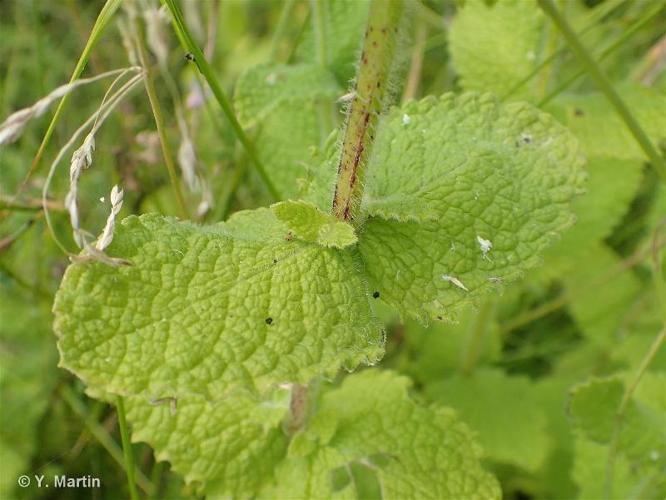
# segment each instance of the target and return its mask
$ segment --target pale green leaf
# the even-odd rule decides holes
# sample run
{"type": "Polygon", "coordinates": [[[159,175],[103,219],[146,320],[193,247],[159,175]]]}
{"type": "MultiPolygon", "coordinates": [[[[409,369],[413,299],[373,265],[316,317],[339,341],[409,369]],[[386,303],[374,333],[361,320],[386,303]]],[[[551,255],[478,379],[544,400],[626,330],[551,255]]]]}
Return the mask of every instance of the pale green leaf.
{"type": "Polygon", "coordinates": [[[513,465],[534,471],[542,465],[548,454],[551,445],[548,434],[546,414],[539,404],[539,397],[536,386],[527,378],[507,375],[500,371],[484,369],[476,371],[469,376],[453,376],[426,386],[426,393],[440,403],[452,407],[458,411],[462,420],[478,433],[479,440],[488,458],[498,462],[513,465]]]}
{"type": "MultiPolygon", "coordinates": [[[[620,332],[621,334],[610,347],[610,356],[613,362],[629,368],[640,366],[641,362],[654,340],[655,335],[663,326],[663,321],[664,308],[654,287],[644,287],[643,291],[636,299],[631,309],[631,314],[627,315],[623,322],[623,327],[620,332]]],[[[658,349],[658,351],[650,364],[651,369],[666,372],[666,349],[658,349]]]]}
{"type": "MultiPolygon", "coordinates": [[[[354,73],[368,16],[370,2],[355,0],[329,0],[325,2],[320,2],[320,6],[323,10],[324,25],[325,55],[328,67],[336,76],[341,85],[347,85],[354,73]]],[[[299,46],[296,53],[298,59],[310,62],[318,61],[317,50],[315,37],[312,30],[312,21],[306,28],[303,42],[299,46]]]]}
{"type": "Polygon", "coordinates": [[[560,278],[570,299],[568,303],[568,309],[583,333],[593,341],[602,344],[608,344],[619,338],[621,328],[635,298],[643,286],[631,269],[626,269],[621,259],[606,245],[599,244],[589,247],[585,253],[577,258],[575,266],[560,278]]]}
{"type": "MultiPolygon", "coordinates": [[[[582,435],[577,435],[575,441],[574,465],[572,473],[574,481],[578,487],[578,498],[582,500],[607,498],[605,488],[605,479],[607,471],[608,447],[595,442],[582,435]]],[[[622,500],[632,498],[651,498],[637,495],[642,491],[640,485],[640,479],[638,471],[632,471],[629,463],[624,457],[620,456],[615,461],[613,480],[613,499],[622,500]]]]}
{"type": "Polygon", "coordinates": [[[322,212],[313,204],[302,201],[286,201],[272,205],[271,208],[277,218],[284,223],[295,236],[305,241],[316,243],[326,247],[344,248],[355,243],[357,238],[352,226],[335,218],[331,214],[322,212]]]}
{"type": "Polygon", "coordinates": [[[628,402],[621,424],[616,418],[625,392],[625,384],[621,377],[595,378],[576,386],[571,392],[570,411],[573,425],[582,430],[589,439],[602,444],[610,444],[620,424],[620,432],[617,438],[619,452],[635,460],[641,461],[651,456],[656,456],[666,464],[666,388],[666,374],[647,373],[643,377],[636,392],[628,402]]]}
{"type": "Polygon", "coordinates": [[[146,441],[154,449],[156,459],[169,461],[174,471],[180,474],[186,482],[200,483],[206,492],[213,496],[248,497],[258,490],[263,483],[271,480],[274,466],[286,455],[287,438],[280,428],[280,422],[288,409],[288,391],[283,390],[268,399],[260,400],[249,394],[239,393],[214,403],[198,395],[190,395],[177,399],[151,400],[138,396],[126,398],[127,416],[132,425],[134,441],[146,441]]]}
{"type": "Polygon", "coordinates": [[[666,465],[666,374],[646,372],[629,401],[621,423],[616,416],[625,390],[624,377],[594,378],[575,387],[572,391],[570,410],[573,422],[579,433],[576,443],[576,454],[573,475],[580,489],[580,498],[602,498],[606,493],[605,488],[609,472],[608,463],[611,451],[610,443],[615,434],[617,439],[611,485],[613,498],[664,498],[666,487],[663,471],[666,465]]]}
{"type": "MultiPolygon", "coordinates": [[[[646,156],[642,149],[625,124],[601,92],[592,92],[585,94],[563,94],[546,108],[552,113],[574,133],[579,140],[584,151],[590,157],[597,156],[645,160],[646,156]]],[[[618,92],[650,139],[657,146],[666,139],[666,95],[657,91],[634,84],[619,86],[618,92]]]]}
{"type": "Polygon", "coordinates": [[[295,110],[305,102],[312,103],[321,100],[333,100],[340,90],[334,78],[329,72],[317,65],[302,64],[298,65],[262,64],[251,68],[242,75],[238,80],[234,97],[234,103],[238,113],[238,119],[244,127],[250,127],[265,119],[279,108],[282,104],[289,104],[295,110]]]}
{"type": "Polygon", "coordinates": [[[288,460],[279,467],[277,484],[264,494],[270,498],[368,498],[363,494],[374,481],[383,499],[429,498],[438,499],[500,498],[497,482],[479,465],[480,449],[468,428],[450,410],[436,406],[419,406],[408,397],[409,380],[390,372],[368,371],[347,377],[339,388],[325,393],[307,427],[295,437],[290,447],[288,460]],[[364,478],[363,485],[354,484],[354,479],[359,475],[364,478]]]}
{"type": "Polygon", "coordinates": [[[585,260],[587,254],[598,246],[601,241],[610,235],[628,209],[638,190],[642,177],[642,162],[635,160],[625,160],[606,157],[594,157],[589,160],[586,166],[588,176],[585,195],[574,200],[572,206],[576,219],[575,225],[563,234],[562,239],[553,244],[544,254],[544,267],[541,273],[548,276],[556,277],[579,266],[581,259],[585,260]]]}
{"type": "MultiPolygon", "coordinates": [[[[534,70],[539,62],[543,44],[543,35],[544,15],[536,4],[522,0],[504,0],[495,2],[492,6],[482,0],[468,0],[458,12],[452,24],[449,40],[454,67],[461,79],[463,89],[493,92],[503,97],[534,70]]],[[[511,97],[526,98],[533,96],[532,88],[540,82],[534,78],[511,97]]]]}
{"type": "Polygon", "coordinates": [[[581,190],[583,178],[582,160],[574,137],[551,117],[524,103],[499,104],[492,96],[469,93],[456,97],[448,93],[439,99],[429,98],[392,110],[380,126],[369,169],[366,192],[362,208],[367,220],[359,238],[359,245],[372,288],[381,292],[382,298],[401,312],[421,318],[446,316],[502,282],[512,281],[540,262],[540,255],[558,233],[573,223],[570,207],[571,199],[581,190]]]}
{"type": "Polygon", "coordinates": [[[456,322],[435,322],[426,328],[414,321],[407,321],[405,325],[405,346],[410,356],[410,361],[406,368],[409,374],[419,382],[427,383],[439,380],[465,367],[467,363],[491,363],[500,359],[501,349],[501,340],[496,319],[478,314],[479,310],[473,307],[467,307],[462,310],[456,322]]]}
{"type": "Polygon", "coordinates": [[[322,135],[329,132],[321,130],[317,111],[318,103],[325,102],[332,104],[341,92],[332,75],[316,65],[302,65],[290,66],[274,64],[267,64],[251,68],[238,81],[234,101],[241,123],[246,127],[256,127],[253,142],[260,160],[266,165],[268,175],[284,198],[294,198],[300,193],[303,180],[307,178],[314,147],[319,145],[322,135]]]}
{"type": "Polygon", "coordinates": [[[195,393],[215,402],[236,388],[263,391],[281,382],[305,382],[322,373],[334,374],[342,365],[351,368],[364,361],[375,361],[382,353],[382,332],[373,317],[367,293],[351,254],[287,238],[288,229],[266,208],[233,216],[228,223],[205,227],[156,216],[127,217],[118,227],[109,254],[129,260],[133,265],[119,268],[89,261],[69,266],[54,304],[55,324],[62,364],[90,385],[115,394],[142,395],[152,398],[177,398],[195,393]]]}

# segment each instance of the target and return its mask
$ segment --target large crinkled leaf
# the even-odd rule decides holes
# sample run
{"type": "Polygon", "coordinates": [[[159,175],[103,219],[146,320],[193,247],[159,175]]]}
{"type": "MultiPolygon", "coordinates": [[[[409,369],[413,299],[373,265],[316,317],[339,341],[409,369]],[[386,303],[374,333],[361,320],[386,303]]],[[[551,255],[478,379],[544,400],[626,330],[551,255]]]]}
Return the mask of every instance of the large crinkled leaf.
{"type": "Polygon", "coordinates": [[[367,498],[368,489],[380,491],[383,500],[414,498],[450,499],[499,498],[500,494],[496,480],[479,465],[480,450],[468,428],[450,410],[436,406],[419,406],[408,397],[409,380],[390,372],[368,370],[346,378],[340,387],[324,394],[306,428],[294,438],[289,451],[289,457],[277,471],[278,483],[264,494],[268,498],[367,498]]]}
{"type": "Polygon", "coordinates": [[[133,265],[119,268],[91,262],[73,264],[68,268],[55,301],[55,329],[61,354],[61,365],[75,373],[89,385],[112,393],[162,398],[196,394],[215,402],[236,388],[263,391],[281,382],[304,382],[321,373],[334,373],[342,366],[353,367],[362,361],[375,361],[382,351],[382,333],[371,312],[368,295],[351,254],[285,237],[289,231],[267,208],[251,212],[241,212],[225,224],[203,227],[153,215],[125,218],[119,226],[109,253],[130,261],[133,265]]]}
{"type": "MultiPolygon", "coordinates": [[[[643,160],[647,157],[625,124],[601,92],[591,92],[586,94],[565,94],[560,96],[546,108],[552,113],[573,132],[580,141],[584,152],[590,157],[599,156],[643,160]]],[[[666,95],[657,91],[637,85],[626,85],[618,87],[618,92],[652,142],[657,146],[666,139],[666,95]]]]}
{"type": "Polygon", "coordinates": [[[487,457],[497,462],[518,466],[531,471],[537,470],[543,463],[550,449],[546,414],[540,406],[536,386],[526,378],[515,376],[508,376],[497,370],[479,370],[468,377],[462,376],[454,376],[426,386],[426,393],[440,403],[450,406],[458,411],[462,420],[478,433],[479,440],[486,453],[487,457]]]}
{"type": "Polygon", "coordinates": [[[320,130],[317,108],[320,102],[328,102],[331,106],[340,91],[332,75],[318,66],[305,64],[294,66],[267,64],[251,68],[238,80],[234,100],[234,104],[241,122],[246,127],[256,127],[253,142],[258,155],[265,166],[268,174],[283,198],[294,198],[300,193],[302,181],[308,177],[313,148],[319,145],[322,135],[330,131],[320,130]]]}
{"type": "Polygon", "coordinates": [[[288,410],[288,399],[289,391],[279,390],[276,394],[262,401],[251,395],[241,393],[217,402],[211,402],[199,395],[189,395],[177,400],[149,400],[140,396],[126,397],[127,417],[133,427],[133,441],[147,441],[155,451],[156,460],[168,460],[175,471],[182,475],[186,482],[198,482],[210,496],[250,497],[266,482],[271,482],[274,466],[286,456],[287,438],[280,428],[280,422],[288,410]]]}
{"type": "MultiPolygon", "coordinates": [[[[454,67],[461,78],[462,87],[469,90],[491,91],[501,96],[505,95],[530,74],[539,63],[539,58],[542,47],[544,16],[536,4],[522,0],[502,0],[491,4],[482,0],[467,0],[457,13],[452,24],[449,40],[454,67]]],[[[512,96],[526,99],[532,95],[531,88],[539,83],[539,79],[533,79],[512,96]]]]}
{"type": "Polygon", "coordinates": [[[551,117],[524,103],[499,104],[492,96],[467,93],[457,97],[447,93],[439,99],[429,98],[392,110],[381,124],[369,169],[366,192],[362,208],[367,220],[359,237],[359,246],[373,290],[380,291],[382,298],[401,312],[421,318],[446,316],[500,282],[512,281],[540,261],[540,255],[557,234],[574,222],[569,206],[573,197],[581,191],[584,174],[576,139],[551,117]]]}

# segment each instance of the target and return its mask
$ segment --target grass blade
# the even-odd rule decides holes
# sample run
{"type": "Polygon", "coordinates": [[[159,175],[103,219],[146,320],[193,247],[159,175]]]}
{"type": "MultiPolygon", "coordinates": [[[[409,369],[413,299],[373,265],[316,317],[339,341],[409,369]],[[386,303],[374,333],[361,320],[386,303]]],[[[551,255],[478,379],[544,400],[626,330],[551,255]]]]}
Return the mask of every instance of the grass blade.
{"type": "Polygon", "coordinates": [[[561,14],[552,0],[537,0],[540,6],[545,13],[562,33],[567,43],[586,68],[590,76],[616,111],[638,143],[663,181],[666,182],[666,165],[663,159],[654,147],[645,132],[614,88],[611,82],[591,56],[588,50],[584,47],[571,27],[561,14]]]}
{"type": "MultiPolygon", "coordinates": [[[[113,15],[120,5],[122,0],[107,0],[99,14],[91,31],[91,33],[72,74],[69,83],[74,82],[82,73],[86,66],[92,50],[98,41],[113,15]]],[[[64,109],[67,99],[67,94],[60,101],[56,109],[35,157],[28,172],[17,191],[17,195],[21,193],[38,167],[44,152],[49,143],[58,121],[64,109]]]]}
{"type": "Polygon", "coordinates": [[[212,69],[201,50],[194,40],[185,23],[183,15],[176,0],[162,0],[171,13],[175,30],[183,47],[193,55],[195,63],[209,85],[215,97],[232,127],[235,134],[243,146],[249,158],[254,165],[270,193],[276,199],[282,198],[270,179],[263,164],[258,157],[253,145],[241,126],[236,116],[229,99],[214,74],[212,69]]]}

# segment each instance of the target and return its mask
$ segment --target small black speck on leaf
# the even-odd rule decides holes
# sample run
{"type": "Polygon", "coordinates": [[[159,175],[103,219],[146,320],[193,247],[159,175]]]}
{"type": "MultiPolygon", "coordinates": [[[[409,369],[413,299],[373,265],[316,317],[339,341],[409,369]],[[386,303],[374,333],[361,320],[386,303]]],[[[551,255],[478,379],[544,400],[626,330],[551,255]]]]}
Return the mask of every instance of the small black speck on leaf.
{"type": "Polygon", "coordinates": [[[269,317],[265,319],[265,323],[268,325],[271,325],[273,321],[272,317],[269,317]]]}
{"type": "Polygon", "coordinates": [[[380,293],[379,291],[375,291],[372,295],[375,299],[380,297],[380,293]]]}
{"type": "Polygon", "coordinates": [[[277,259],[273,259],[273,263],[275,264],[279,261],[277,259]]]}
{"type": "Polygon", "coordinates": [[[191,62],[195,62],[195,58],[193,54],[191,53],[186,53],[185,58],[187,60],[191,62]]]}
{"type": "Polygon", "coordinates": [[[578,117],[585,115],[583,110],[579,108],[575,108],[574,111],[574,115],[578,117]]]}

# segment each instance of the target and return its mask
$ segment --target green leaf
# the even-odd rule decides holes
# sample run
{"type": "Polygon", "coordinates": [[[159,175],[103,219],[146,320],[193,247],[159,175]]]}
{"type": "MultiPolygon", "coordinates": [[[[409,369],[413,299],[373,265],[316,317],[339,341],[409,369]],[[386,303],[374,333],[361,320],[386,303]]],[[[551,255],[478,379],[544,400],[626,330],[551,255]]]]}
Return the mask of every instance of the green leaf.
{"type": "Polygon", "coordinates": [[[642,177],[642,162],[635,160],[625,160],[606,157],[594,157],[589,160],[586,167],[588,175],[585,195],[574,200],[572,206],[576,219],[576,224],[562,235],[562,239],[553,244],[545,253],[542,274],[555,277],[580,266],[581,260],[587,260],[586,256],[603,240],[608,237],[627,211],[639,188],[642,177]]]}
{"type": "Polygon", "coordinates": [[[245,127],[258,127],[253,140],[260,159],[267,167],[268,174],[284,198],[293,198],[299,194],[303,180],[307,178],[312,155],[312,149],[320,143],[321,133],[317,116],[317,105],[323,101],[332,103],[341,92],[332,75],[319,67],[312,65],[289,66],[274,64],[254,66],[241,77],[237,84],[234,102],[241,124],[245,127]]]}
{"type": "Polygon", "coordinates": [[[272,114],[283,104],[289,104],[295,111],[301,104],[335,98],[340,92],[339,87],[331,74],[317,65],[302,64],[298,65],[262,64],[251,68],[238,79],[234,100],[235,106],[238,112],[238,119],[244,127],[250,127],[262,121],[272,114]]]}
{"type": "Polygon", "coordinates": [[[426,393],[440,403],[450,406],[458,411],[462,420],[478,433],[479,440],[489,458],[497,462],[518,466],[533,472],[544,463],[551,446],[548,434],[546,414],[540,406],[537,388],[527,377],[509,376],[500,371],[485,369],[476,371],[468,377],[457,375],[426,386],[426,393]]]}
{"type": "MultiPolygon", "coordinates": [[[[504,96],[535,69],[539,61],[543,35],[544,16],[535,4],[527,3],[522,0],[504,0],[495,3],[491,6],[480,0],[468,0],[458,12],[453,21],[449,39],[454,68],[460,76],[462,88],[469,90],[489,91],[504,96]]],[[[530,89],[538,82],[533,79],[533,83],[525,85],[511,97],[517,98],[530,98],[534,92],[530,89]]]]}
{"type": "MultiPolygon", "coordinates": [[[[662,473],[666,465],[666,429],[664,425],[666,418],[666,374],[646,372],[627,406],[618,437],[612,485],[613,498],[663,498],[666,493],[666,481],[662,473]]],[[[625,388],[622,377],[595,378],[572,389],[570,405],[571,419],[579,434],[576,443],[576,456],[573,475],[580,489],[581,498],[602,498],[605,494],[604,488],[610,449],[609,444],[618,428],[617,413],[625,388]]]]}
{"type": "MultiPolygon", "coordinates": [[[[579,140],[584,151],[590,157],[597,156],[645,160],[645,154],[622,120],[608,103],[605,96],[597,91],[584,94],[565,94],[558,97],[547,109],[551,112],[574,133],[579,140]]],[[[658,145],[666,139],[666,95],[642,86],[626,84],[617,88],[619,94],[654,144],[658,145]]]]}
{"type": "Polygon", "coordinates": [[[604,245],[596,245],[589,248],[586,253],[578,258],[576,267],[561,277],[566,292],[570,297],[568,308],[582,332],[593,341],[602,344],[608,344],[619,338],[619,334],[626,315],[631,312],[631,305],[642,287],[641,283],[630,269],[623,269],[623,262],[611,249],[604,245]]]}
{"type": "Polygon", "coordinates": [[[98,263],[75,263],[68,268],[54,304],[55,324],[62,365],[76,374],[90,386],[121,395],[142,395],[152,398],[175,398],[195,394],[215,402],[236,389],[264,391],[276,384],[286,382],[307,383],[311,377],[324,373],[333,374],[342,366],[353,368],[361,362],[375,362],[382,352],[382,333],[371,312],[368,295],[351,254],[285,238],[289,230],[267,209],[236,214],[228,223],[205,227],[152,215],[125,218],[119,226],[109,253],[131,261],[131,266],[117,268],[98,263]]]}
{"type": "MultiPolygon", "coordinates": [[[[343,85],[347,85],[354,75],[355,66],[357,62],[364,31],[367,21],[370,2],[354,0],[331,0],[321,3],[321,8],[323,8],[325,49],[329,69],[336,75],[338,81],[343,85]]],[[[299,46],[296,53],[298,60],[313,62],[317,60],[316,40],[312,30],[311,22],[306,28],[303,42],[299,46]]]]}
{"type": "Polygon", "coordinates": [[[570,405],[570,411],[575,425],[582,428],[591,439],[604,443],[610,442],[616,422],[615,413],[619,407],[624,391],[624,385],[621,379],[614,378],[605,380],[594,380],[578,386],[573,390],[570,405]]]}
{"type": "Polygon", "coordinates": [[[381,292],[382,298],[401,312],[421,319],[446,316],[503,282],[513,281],[539,263],[541,254],[559,232],[572,224],[573,218],[569,208],[572,198],[580,191],[583,179],[582,162],[575,138],[553,119],[525,103],[499,104],[492,96],[469,93],[456,97],[448,93],[439,99],[429,98],[392,110],[380,125],[368,176],[363,211],[368,218],[359,237],[359,247],[372,288],[381,292]]]}
{"type": "MultiPolygon", "coordinates": [[[[606,473],[606,465],[608,457],[608,447],[597,443],[579,434],[575,440],[574,466],[572,475],[578,487],[578,499],[599,499],[606,498],[604,480],[606,473]]],[[[640,486],[640,478],[636,471],[632,471],[629,462],[622,457],[618,457],[615,462],[613,488],[614,499],[640,498],[650,498],[643,495],[640,486]]]]}
{"type": "Polygon", "coordinates": [[[326,247],[344,248],[355,243],[357,238],[352,226],[344,222],[338,220],[330,214],[322,212],[313,204],[302,201],[287,201],[272,205],[271,208],[277,218],[284,223],[294,235],[304,241],[316,243],[326,247]]]}
{"type": "Polygon", "coordinates": [[[436,406],[425,407],[416,404],[408,396],[409,380],[389,372],[369,370],[346,377],[341,386],[324,394],[317,406],[317,411],[303,431],[295,436],[289,450],[289,458],[277,470],[277,483],[263,495],[269,498],[367,498],[363,491],[380,491],[383,499],[423,498],[444,499],[473,498],[500,498],[499,488],[493,477],[483,470],[479,462],[480,450],[467,427],[458,420],[452,411],[436,406]],[[354,479],[360,475],[363,480],[362,485],[356,484],[354,479]]]}
{"type": "Polygon", "coordinates": [[[537,496],[544,498],[575,498],[576,487],[571,476],[571,470],[573,462],[573,437],[566,412],[566,404],[569,399],[569,388],[579,379],[575,373],[567,372],[556,376],[543,377],[533,382],[534,386],[535,403],[546,416],[548,421],[547,430],[548,437],[551,444],[548,456],[541,468],[533,475],[536,479],[535,488],[539,492],[537,496]]]}
{"type": "Polygon", "coordinates": [[[498,323],[493,319],[483,322],[488,318],[479,317],[479,311],[471,306],[462,310],[456,322],[435,322],[426,328],[414,321],[407,321],[405,325],[405,345],[410,355],[410,360],[406,369],[411,376],[421,383],[427,383],[442,379],[462,369],[469,356],[479,363],[491,363],[500,359],[501,349],[501,339],[498,329],[498,323]],[[475,328],[483,328],[478,337],[474,338],[475,328]]]}
{"type": "MultiPolygon", "coordinates": [[[[634,460],[643,461],[656,454],[666,465],[666,428],[663,424],[666,420],[666,375],[662,373],[648,373],[643,376],[636,392],[629,401],[621,423],[618,445],[620,452],[634,460]]],[[[571,393],[570,410],[573,425],[583,431],[586,437],[601,444],[609,444],[618,428],[617,414],[625,391],[625,385],[622,378],[616,376],[607,378],[594,378],[582,384],[575,386],[571,393]]]]}
{"type": "MultiPolygon", "coordinates": [[[[625,316],[619,338],[611,346],[610,356],[613,363],[619,364],[629,369],[640,366],[641,362],[654,340],[655,335],[663,326],[663,319],[664,309],[654,287],[643,287],[643,291],[635,300],[631,308],[631,313],[625,316]]],[[[652,369],[666,372],[666,349],[661,348],[649,364],[652,369]]]]}
{"type": "Polygon", "coordinates": [[[288,409],[288,391],[278,390],[272,397],[262,400],[248,394],[236,394],[232,397],[213,403],[200,396],[190,395],[174,400],[149,401],[144,397],[137,396],[126,398],[127,416],[133,427],[133,441],[146,441],[155,451],[156,460],[168,460],[175,471],[182,475],[185,481],[200,483],[210,496],[248,497],[255,493],[263,483],[271,480],[274,466],[286,455],[287,438],[280,428],[280,422],[288,409]]]}

